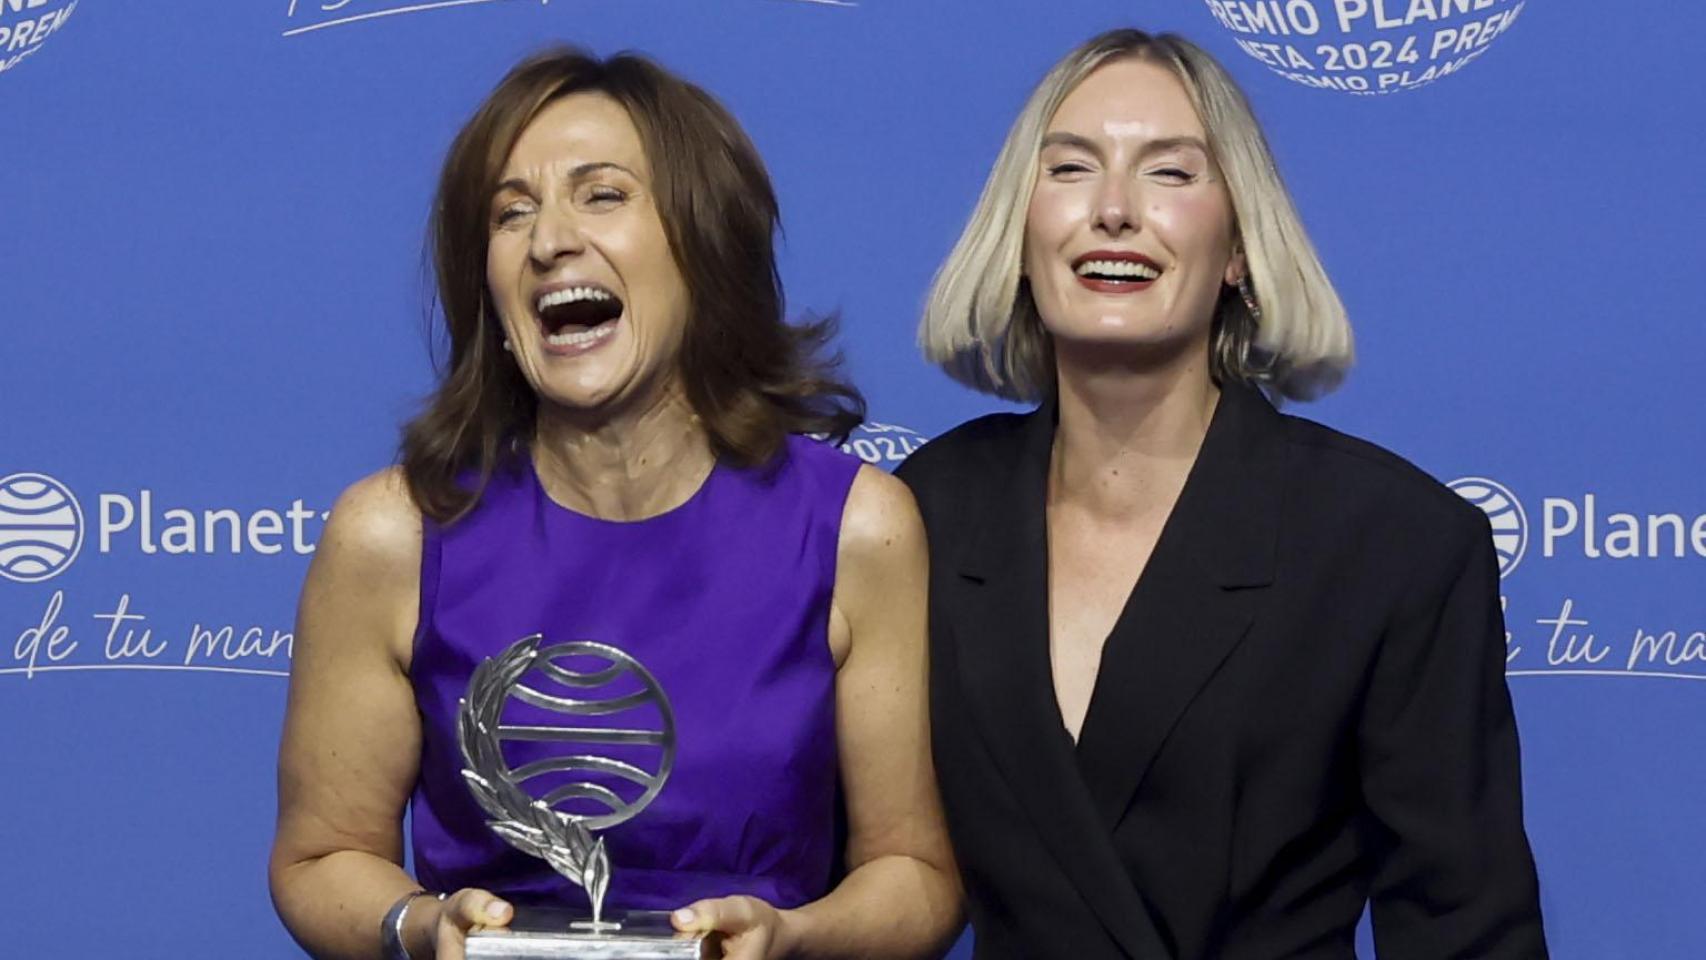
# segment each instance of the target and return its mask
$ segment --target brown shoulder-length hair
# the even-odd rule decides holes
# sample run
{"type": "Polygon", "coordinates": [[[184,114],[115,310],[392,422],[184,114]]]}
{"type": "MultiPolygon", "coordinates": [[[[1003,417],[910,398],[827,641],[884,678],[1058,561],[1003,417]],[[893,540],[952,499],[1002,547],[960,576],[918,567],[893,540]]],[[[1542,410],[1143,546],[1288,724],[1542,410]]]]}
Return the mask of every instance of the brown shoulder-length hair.
{"type": "Polygon", "coordinates": [[[523,60],[501,81],[454,140],[439,180],[428,237],[448,348],[448,363],[424,411],[404,428],[400,459],[411,495],[425,516],[450,523],[474,507],[492,474],[531,438],[539,399],[502,346],[503,332],[485,282],[492,200],[511,150],[527,126],[551,102],[574,93],[601,92],[624,107],[636,127],[650,164],[660,219],[688,292],[689,313],[679,363],[684,390],[718,457],[746,467],[769,463],[789,433],[826,434],[840,441],[864,419],[862,395],[835,375],[839,358],[822,354],[836,327],[833,316],[800,326],[787,323],[774,249],[779,214],[774,191],[757,151],[735,119],[712,96],[640,55],[624,53],[603,60],[565,46],[523,60]]]}

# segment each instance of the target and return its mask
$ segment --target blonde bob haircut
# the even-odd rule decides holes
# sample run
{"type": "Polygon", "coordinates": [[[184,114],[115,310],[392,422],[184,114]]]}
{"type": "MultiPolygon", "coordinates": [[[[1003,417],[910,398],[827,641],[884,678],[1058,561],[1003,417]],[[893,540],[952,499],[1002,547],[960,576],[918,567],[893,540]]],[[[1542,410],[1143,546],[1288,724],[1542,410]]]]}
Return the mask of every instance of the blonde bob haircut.
{"type": "Polygon", "coordinates": [[[1043,136],[1061,104],[1093,71],[1114,60],[1135,59],[1168,68],[1185,89],[1205,129],[1212,160],[1226,184],[1233,212],[1235,242],[1244,253],[1255,310],[1250,310],[1237,288],[1225,286],[1217,303],[1211,334],[1211,373],[1217,382],[1240,381],[1257,385],[1271,396],[1309,400],[1337,387],[1353,360],[1352,336],[1345,310],[1304,230],[1248,102],[1232,78],[1208,53],[1178,36],[1121,29],[1094,36],[1054,66],[1032,94],[1006,139],[968,225],[934,279],[918,334],[925,355],[959,381],[980,391],[1017,401],[1038,401],[1053,392],[1055,373],[1051,344],[1021,271],[1027,213],[1038,174],[1043,136]]]}

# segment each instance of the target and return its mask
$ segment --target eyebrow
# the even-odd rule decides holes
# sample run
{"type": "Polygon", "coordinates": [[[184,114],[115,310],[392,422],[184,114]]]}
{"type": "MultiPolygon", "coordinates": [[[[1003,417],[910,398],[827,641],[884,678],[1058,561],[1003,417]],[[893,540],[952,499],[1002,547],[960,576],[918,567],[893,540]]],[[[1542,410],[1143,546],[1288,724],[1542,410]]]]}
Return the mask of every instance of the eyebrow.
{"type": "MultiPolygon", "coordinates": [[[[1145,156],[1181,147],[1190,147],[1201,151],[1205,156],[1210,154],[1207,145],[1200,138],[1188,135],[1152,139],[1144,144],[1139,154],[1145,156]]],[[[1043,150],[1053,146],[1064,146],[1078,148],[1100,157],[1104,154],[1099,144],[1081,135],[1064,131],[1058,131],[1044,135],[1041,146],[1043,150]]]]}
{"type": "MultiPolygon", "coordinates": [[[[639,180],[638,175],[623,165],[610,161],[599,161],[580,164],[568,171],[567,179],[571,181],[579,180],[592,173],[607,169],[617,170],[639,180]]],[[[506,190],[511,190],[526,194],[531,192],[531,185],[522,177],[513,177],[500,182],[494,192],[494,196],[506,190]]]]}

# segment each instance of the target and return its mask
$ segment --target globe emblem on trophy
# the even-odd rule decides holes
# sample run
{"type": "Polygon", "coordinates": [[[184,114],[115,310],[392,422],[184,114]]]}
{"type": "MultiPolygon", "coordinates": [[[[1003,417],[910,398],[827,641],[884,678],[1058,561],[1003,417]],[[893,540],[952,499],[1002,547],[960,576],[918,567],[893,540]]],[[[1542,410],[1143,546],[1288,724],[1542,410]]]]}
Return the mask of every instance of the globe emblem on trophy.
{"type": "Polygon", "coordinates": [[[0,576],[19,582],[30,583],[45,581],[66,570],[76,558],[83,541],[84,519],[80,506],[70,489],[51,477],[33,473],[18,473],[0,479],[0,576]]]}
{"type": "MultiPolygon", "coordinates": [[[[489,955],[514,957],[635,956],[700,956],[698,939],[684,939],[656,917],[606,920],[603,905],[613,868],[600,832],[638,816],[662,790],[674,765],[677,741],[673,708],[655,677],[633,657],[617,647],[585,639],[549,644],[538,633],[521,640],[477,666],[459,710],[457,736],[465,763],[463,779],[488,818],[487,825],[510,846],[546,861],[557,873],[586,890],[593,917],[569,924],[570,930],[504,931],[501,951],[489,955]],[[622,939],[626,953],[575,952],[574,943],[598,942],[603,950],[622,939]],[[662,941],[679,941],[674,953],[657,944],[662,941]],[[651,952],[631,950],[634,943],[649,944],[651,952]],[[540,941],[528,948],[517,937],[540,941]]],[[[469,939],[469,957],[486,955],[478,937],[469,939]]]]}
{"type": "Polygon", "coordinates": [[[1525,554],[1528,537],[1528,521],[1520,502],[1508,488],[1493,480],[1477,477],[1467,477],[1453,481],[1446,486],[1483,511],[1492,527],[1492,536],[1498,559],[1500,579],[1504,578],[1516,568],[1525,554]]]}

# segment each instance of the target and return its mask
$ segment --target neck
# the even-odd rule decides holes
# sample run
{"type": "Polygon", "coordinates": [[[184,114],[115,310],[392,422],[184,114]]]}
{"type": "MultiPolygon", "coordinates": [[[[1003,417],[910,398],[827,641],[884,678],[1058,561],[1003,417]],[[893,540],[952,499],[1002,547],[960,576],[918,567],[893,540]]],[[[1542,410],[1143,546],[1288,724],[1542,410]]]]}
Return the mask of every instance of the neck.
{"type": "Polygon", "coordinates": [[[1071,502],[1108,516],[1130,516],[1156,506],[1170,507],[1196,459],[1221,394],[1208,372],[1206,348],[1192,352],[1192,361],[1149,365],[1110,361],[1096,356],[1080,361],[1072,349],[1056,350],[1059,421],[1051,457],[1050,484],[1052,502],[1071,502]]]}
{"type": "Polygon", "coordinates": [[[627,521],[644,519],[673,509],[688,500],[708,476],[715,459],[708,436],[679,388],[661,390],[649,401],[615,413],[589,412],[542,404],[531,450],[541,484],[553,499],[573,510],[604,519],[627,521]]]}

